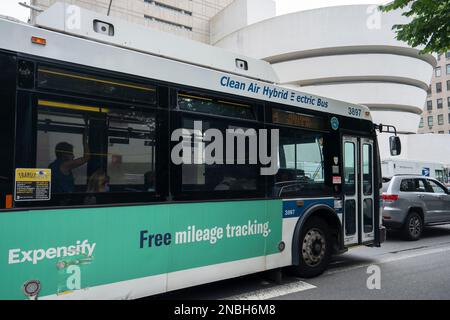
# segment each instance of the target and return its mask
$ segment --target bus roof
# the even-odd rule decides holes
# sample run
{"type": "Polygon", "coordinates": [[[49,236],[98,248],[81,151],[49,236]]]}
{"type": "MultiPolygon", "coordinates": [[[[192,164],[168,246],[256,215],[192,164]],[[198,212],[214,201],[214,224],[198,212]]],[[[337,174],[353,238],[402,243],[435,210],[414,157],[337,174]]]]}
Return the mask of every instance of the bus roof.
{"type": "Polygon", "coordinates": [[[12,51],[44,58],[137,76],[150,79],[245,97],[343,116],[371,121],[371,115],[368,107],[301,92],[272,84],[267,77],[257,76],[267,71],[273,72],[271,65],[264,61],[235,55],[218,48],[196,43],[160,32],[136,26],[85,10],[60,3],[57,3],[41,14],[38,23],[39,27],[0,18],[0,49],[12,51]],[[115,40],[110,36],[92,31],[96,20],[113,26],[115,35],[123,35],[115,40]],[[254,65],[256,70],[259,66],[261,71],[254,73],[252,77],[247,73],[236,70],[236,58],[245,60],[248,64],[249,73],[254,65]],[[197,54],[208,62],[202,64],[187,61],[190,56],[193,60],[197,54]],[[32,42],[36,37],[46,40],[40,43],[32,42]],[[175,58],[166,56],[173,53],[175,58]],[[185,52],[177,56],[177,51],[185,52]],[[63,19],[57,18],[58,12],[63,19]],[[168,45],[166,39],[172,39],[168,45]],[[266,78],[265,81],[254,78],[266,78]],[[206,52],[201,52],[203,47],[206,52]]]}
{"type": "Polygon", "coordinates": [[[113,17],[104,15],[65,3],[57,2],[36,17],[36,26],[77,36],[83,37],[150,54],[188,63],[243,76],[271,83],[280,82],[270,63],[263,60],[251,58],[230,52],[223,49],[160,31],[135,24],[113,17]],[[238,61],[246,62],[246,66],[239,67],[238,61]],[[107,28],[103,32],[102,27],[107,28]]]}

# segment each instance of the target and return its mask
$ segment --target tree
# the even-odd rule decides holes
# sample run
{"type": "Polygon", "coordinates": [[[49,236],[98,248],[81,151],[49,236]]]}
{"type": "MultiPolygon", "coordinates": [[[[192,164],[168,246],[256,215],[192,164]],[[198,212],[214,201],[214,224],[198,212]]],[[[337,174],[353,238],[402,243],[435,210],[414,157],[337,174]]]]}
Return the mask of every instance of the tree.
{"type": "Polygon", "coordinates": [[[402,15],[411,19],[408,24],[393,25],[393,30],[396,30],[397,36],[397,40],[403,41],[412,47],[425,46],[421,53],[444,53],[450,50],[450,0],[395,0],[385,5],[379,7],[382,12],[387,12],[398,9],[404,9],[405,12],[402,15]]]}

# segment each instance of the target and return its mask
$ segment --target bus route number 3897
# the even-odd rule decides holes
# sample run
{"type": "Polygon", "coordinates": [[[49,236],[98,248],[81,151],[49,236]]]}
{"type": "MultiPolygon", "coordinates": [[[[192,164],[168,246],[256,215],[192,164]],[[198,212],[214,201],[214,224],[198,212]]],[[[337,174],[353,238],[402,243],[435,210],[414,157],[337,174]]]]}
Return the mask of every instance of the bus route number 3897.
{"type": "Polygon", "coordinates": [[[348,107],[348,114],[352,116],[362,117],[361,116],[362,110],[357,108],[352,107],[348,107]]]}

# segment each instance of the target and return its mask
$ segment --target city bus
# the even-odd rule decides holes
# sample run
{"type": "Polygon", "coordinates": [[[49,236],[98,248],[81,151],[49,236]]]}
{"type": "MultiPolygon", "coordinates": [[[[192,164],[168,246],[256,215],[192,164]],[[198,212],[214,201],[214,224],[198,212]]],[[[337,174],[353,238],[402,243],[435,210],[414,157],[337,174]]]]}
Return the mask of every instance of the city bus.
{"type": "Polygon", "coordinates": [[[357,245],[378,246],[385,240],[385,231],[381,224],[380,205],[381,172],[376,130],[367,107],[308,94],[276,85],[270,64],[164,34],[59,2],[40,15],[35,26],[0,17],[1,150],[0,185],[0,299],[134,299],[249,274],[287,267],[300,277],[314,277],[324,272],[332,256],[357,245]],[[219,146],[211,153],[217,161],[206,164],[199,149],[217,143],[221,134],[226,138],[230,130],[237,132],[234,138],[246,142],[244,152],[219,146]],[[251,161],[254,148],[267,150],[268,159],[274,159],[276,170],[268,174],[261,174],[271,166],[268,160],[251,161]],[[181,158],[194,161],[175,162],[177,147],[181,148],[181,158]],[[273,134],[253,141],[255,132],[273,134]],[[207,139],[208,131],[215,134],[215,140],[207,139]],[[180,129],[182,134],[174,140],[174,132],[180,129]],[[195,138],[184,141],[191,132],[195,138]]]}

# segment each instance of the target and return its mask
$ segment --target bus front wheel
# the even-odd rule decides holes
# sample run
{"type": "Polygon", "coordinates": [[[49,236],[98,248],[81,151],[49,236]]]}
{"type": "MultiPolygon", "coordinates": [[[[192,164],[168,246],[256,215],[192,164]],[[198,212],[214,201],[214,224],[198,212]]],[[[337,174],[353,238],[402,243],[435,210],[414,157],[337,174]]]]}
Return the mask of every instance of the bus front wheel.
{"type": "Polygon", "coordinates": [[[322,274],[327,268],[331,258],[332,247],[330,234],[327,223],[318,217],[311,217],[304,226],[299,239],[299,264],[292,267],[295,274],[300,277],[307,278],[311,278],[322,274]]]}

